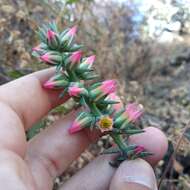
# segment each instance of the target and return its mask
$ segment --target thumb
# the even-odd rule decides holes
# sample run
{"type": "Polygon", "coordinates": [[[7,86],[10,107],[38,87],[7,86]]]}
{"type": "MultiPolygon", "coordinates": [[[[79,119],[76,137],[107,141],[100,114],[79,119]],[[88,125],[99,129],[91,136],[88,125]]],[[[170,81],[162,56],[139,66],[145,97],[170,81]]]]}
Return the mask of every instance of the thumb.
{"type": "Polygon", "coordinates": [[[110,186],[110,190],[155,190],[159,189],[157,187],[156,180],[153,169],[152,168],[147,162],[141,159],[135,159],[137,160],[127,161],[123,162],[119,167],[116,172],[112,179],[111,185],[110,186]]]}

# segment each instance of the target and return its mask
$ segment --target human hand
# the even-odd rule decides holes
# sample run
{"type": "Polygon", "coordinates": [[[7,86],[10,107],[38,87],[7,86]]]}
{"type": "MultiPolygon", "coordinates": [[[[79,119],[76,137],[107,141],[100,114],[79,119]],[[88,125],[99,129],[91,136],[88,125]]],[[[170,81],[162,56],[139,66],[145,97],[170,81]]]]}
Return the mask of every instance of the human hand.
{"type": "MultiPolygon", "coordinates": [[[[12,190],[52,190],[54,178],[64,172],[69,165],[85,150],[89,144],[97,139],[99,135],[95,132],[89,133],[85,130],[73,135],[68,135],[68,129],[76,114],[73,112],[56,122],[50,127],[41,132],[28,142],[26,140],[25,131],[37,122],[53,108],[64,102],[66,98],[62,100],[58,99],[59,92],[55,91],[47,91],[42,88],[42,84],[53,74],[54,70],[49,69],[34,73],[4,85],[0,86],[0,119],[1,123],[0,128],[0,184],[1,189],[12,190]]],[[[123,189],[137,190],[156,189],[156,183],[154,173],[151,166],[155,166],[158,161],[163,157],[167,149],[167,141],[163,133],[159,130],[152,127],[146,128],[146,133],[132,136],[129,142],[143,145],[147,150],[155,154],[148,158],[147,161],[140,160],[128,161],[123,162],[117,170],[111,167],[108,163],[112,156],[101,155],[76,174],[61,187],[61,190],[82,190],[86,189],[91,190],[125,190],[123,189]]]]}

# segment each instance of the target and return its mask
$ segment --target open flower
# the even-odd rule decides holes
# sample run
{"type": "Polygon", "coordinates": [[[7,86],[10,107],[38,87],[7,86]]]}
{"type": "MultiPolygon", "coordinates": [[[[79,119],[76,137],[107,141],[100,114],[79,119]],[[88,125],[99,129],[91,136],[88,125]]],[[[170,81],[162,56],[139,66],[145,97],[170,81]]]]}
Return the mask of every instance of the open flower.
{"type": "Polygon", "coordinates": [[[99,120],[97,124],[99,128],[101,131],[101,132],[110,131],[113,129],[113,119],[111,117],[107,116],[102,116],[99,120]]]}
{"type": "Polygon", "coordinates": [[[83,113],[80,113],[76,119],[75,119],[71,125],[71,127],[69,129],[69,133],[72,134],[77,132],[81,130],[86,127],[90,127],[93,120],[93,119],[92,115],[86,112],[81,112],[83,113]]]}

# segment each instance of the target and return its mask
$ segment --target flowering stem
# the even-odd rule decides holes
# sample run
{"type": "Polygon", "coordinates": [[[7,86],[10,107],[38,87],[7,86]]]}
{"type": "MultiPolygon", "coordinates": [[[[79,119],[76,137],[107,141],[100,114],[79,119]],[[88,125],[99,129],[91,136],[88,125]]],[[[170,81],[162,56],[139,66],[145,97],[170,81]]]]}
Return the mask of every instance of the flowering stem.
{"type": "Polygon", "coordinates": [[[76,44],[73,40],[76,33],[76,26],[59,33],[59,32],[55,23],[49,23],[51,24],[39,29],[39,35],[42,42],[35,48],[33,48],[33,55],[37,56],[42,61],[49,65],[57,66],[55,75],[42,85],[48,89],[58,89],[62,90],[59,97],[61,98],[66,95],[70,97],[77,103],[76,106],[82,106],[83,110],[78,115],[76,119],[72,123],[68,133],[72,134],[86,128],[98,128],[104,135],[109,134],[117,145],[120,154],[118,158],[115,159],[116,166],[126,159],[146,156],[147,152],[143,150],[145,149],[128,146],[128,142],[124,140],[122,134],[129,136],[135,134],[143,132],[142,130],[133,128],[131,124],[136,122],[139,119],[143,112],[142,106],[138,105],[135,103],[128,104],[126,107],[122,107],[120,100],[118,101],[116,94],[116,80],[105,80],[105,81],[85,83],[87,81],[94,79],[95,75],[92,65],[95,60],[95,56],[93,55],[89,57],[83,57],[81,49],[81,45],[76,44]]]}
{"type": "Polygon", "coordinates": [[[126,148],[126,145],[123,141],[121,137],[121,135],[113,134],[111,134],[111,136],[116,144],[117,144],[120,149],[124,152],[126,148]]]}

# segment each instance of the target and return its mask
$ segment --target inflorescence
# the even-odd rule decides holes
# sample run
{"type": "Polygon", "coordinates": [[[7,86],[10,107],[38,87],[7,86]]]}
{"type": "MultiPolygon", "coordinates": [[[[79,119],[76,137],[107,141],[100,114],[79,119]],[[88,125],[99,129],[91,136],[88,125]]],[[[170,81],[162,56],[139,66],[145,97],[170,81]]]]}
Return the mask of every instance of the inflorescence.
{"type": "Polygon", "coordinates": [[[56,74],[44,83],[43,87],[50,90],[60,90],[61,92],[59,96],[61,98],[68,96],[74,99],[77,105],[83,107],[82,112],[80,112],[69,128],[69,133],[73,134],[86,128],[97,129],[104,135],[110,135],[117,146],[111,148],[104,151],[105,154],[111,154],[115,153],[117,155],[111,165],[116,167],[123,161],[127,159],[143,158],[151,155],[144,147],[137,145],[129,145],[127,140],[130,135],[132,135],[145,132],[143,130],[135,127],[135,123],[143,115],[143,106],[135,103],[131,103],[124,107],[116,93],[117,82],[114,80],[110,80],[95,82],[93,80],[97,81],[97,77],[92,67],[95,61],[95,55],[83,58],[81,49],[84,47],[73,42],[77,31],[77,26],[64,30],[63,32],[59,32],[55,23],[51,23],[39,29],[38,34],[41,42],[38,46],[33,48],[33,55],[39,58],[40,61],[52,66],[56,66],[56,74]]]}

